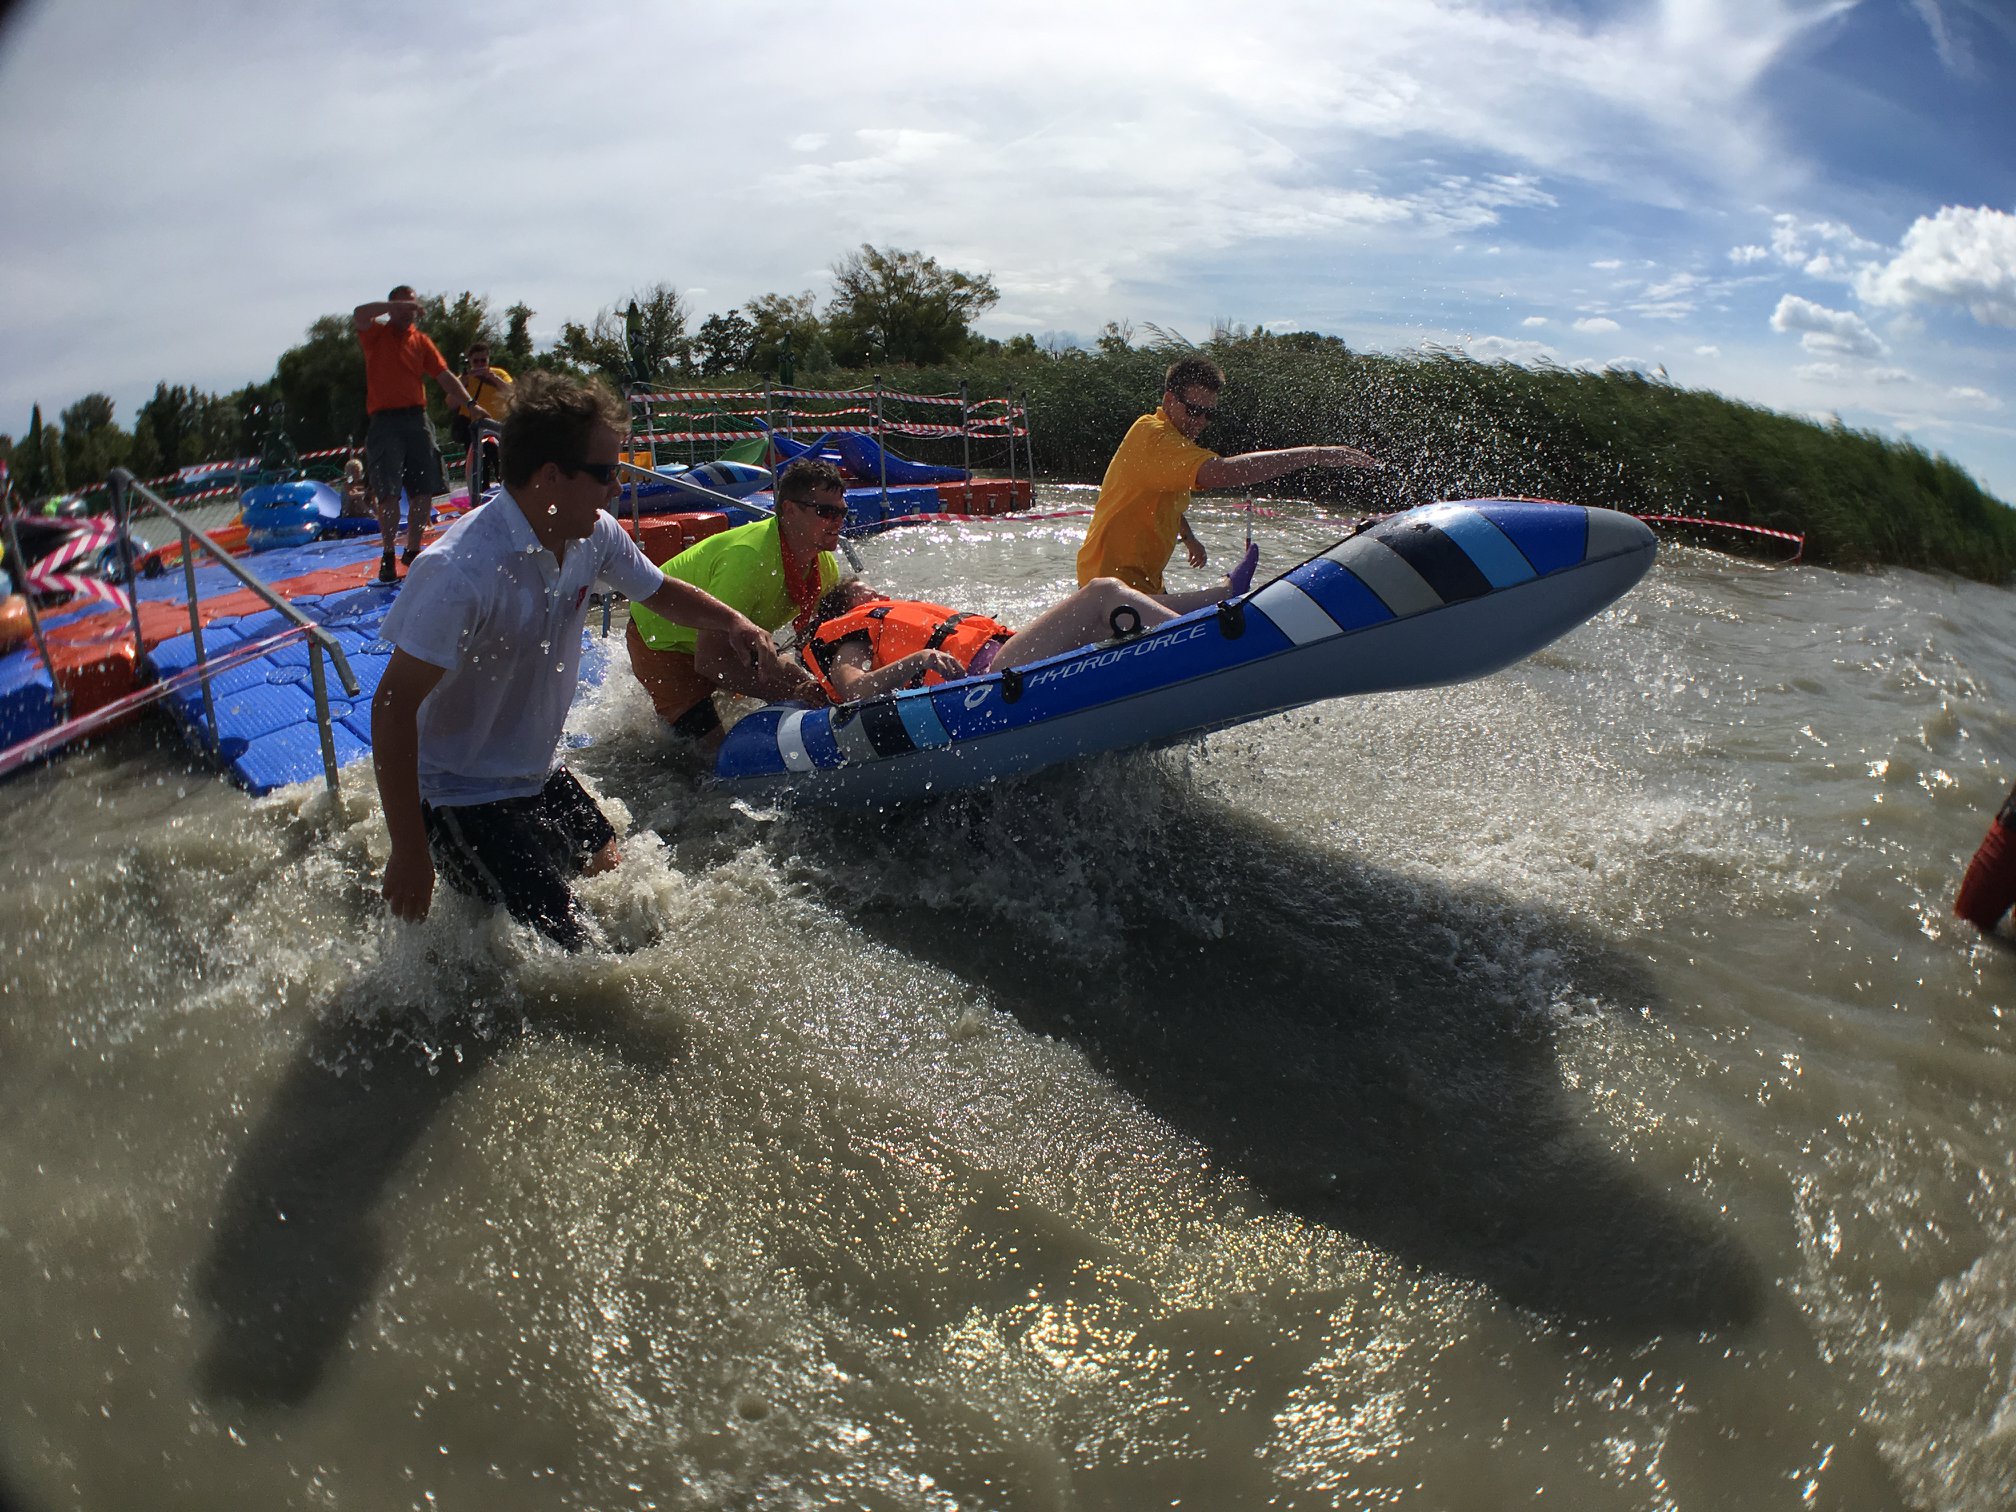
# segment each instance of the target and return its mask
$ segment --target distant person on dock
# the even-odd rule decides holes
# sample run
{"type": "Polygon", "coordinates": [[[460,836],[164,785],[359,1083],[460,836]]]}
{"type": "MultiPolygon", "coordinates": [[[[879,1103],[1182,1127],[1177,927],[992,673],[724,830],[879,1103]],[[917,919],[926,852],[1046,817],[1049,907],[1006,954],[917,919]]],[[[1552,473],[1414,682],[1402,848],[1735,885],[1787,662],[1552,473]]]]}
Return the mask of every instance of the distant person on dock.
{"type": "Polygon", "coordinates": [[[767,632],[703,591],[663,574],[647,560],[604,507],[615,496],[623,404],[607,389],[537,374],[521,384],[503,426],[501,492],[457,521],[414,565],[380,632],[396,647],[372,704],[374,767],[392,846],[382,891],[395,917],[418,921],[429,912],[437,867],[452,887],[503,907],[569,950],[587,943],[587,931],[572,894],[572,878],[607,871],[621,860],[614,828],[555,755],[577,683],[583,627],[598,580],[672,622],[700,627],[745,663],[771,650],[767,632]]]}
{"type": "Polygon", "coordinates": [[[352,456],[346,463],[340,490],[342,515],[346,517],[362,517],[373,513],[370,490],[366,478],[364,459],[352,456]]]}
{"type": "Polygon", "coordinates": [[[502,422],[515,382],[507,369],[491,365],[489,343],[479,340],[470,346],[467,357],[468,366],[460,378],[474,405],[473,412],[457,412],[451,425],[451,435],[462,446],[481,445],[486,449],[482,467],[479,473],[478,488],[495,475],[495,440],[480,433],[474,423],[480,419],[502,422]]]}
{"type": "MultiPolygon", "coordinates": [[[[808,630],[820,596],[839,581],[836,552],[846,517],[845,482],[837,468],[824,461],[801,459],[786,467],[778,480],[774,515],[702,539],[663,564],[668,575],[696,585],[771,632],[791,623],[808,630]]],[[[774,701],[828,702],[824,689],[805,668],[779,657],[766,639],[763,656],[751,659],[719,635],[666,622],[647,605],[634,604],[625,637],[634,673],[673,732],[713,748],[723,736],[722,724],[711,695],[723,691],[774,701]]]]}
{"type": "Polygon", "coordinates": [[[1200,357],[1186,357],[1168,367],[1160,408],[1134,422],[1112,459],[1103,480],[1092,523],[1076,562],[1080,585],[1112,576],[1179,613],[1249,591],[1258,552],[1252,544],[1227,580],[1211,589],[1172,594],[1165,591],[1163,572],[1180,538],[1192,568],[1203,568],[1209,558],[1186,520],[1192,490],[1247,487],[1307,467],[1378,468],[1384,465],[1360,449],[1346,445],[1302,447],[1221,457],[1196,442],[1215,414],[1225,375],[1216,365],[1200,357]]]}
{"type": "Polygon", "coordinates": [[[922,601],[889,598],[857,578],[841,583],[821,598],[812,631],[801,639],[801,656],[837,702],[859,701],[902,688],[1016,667],[1115,637],[1129,637],[1157,627],[1176,616],[1155,599],[1111,578],[1099,578],[1042,612],[1018,632],[993,619],[922,601]]]}
{"type": "Polygon", "coordinates": [[[386,585],[398,581],[393,552],[397,537],[399,496],[403,485],[409,501],[405,564],[410,565],[417,554],[435,495],[447,490],[439,450],[426,410],[425,380],[432,377],[455,412],[472,411],[476,406],[429,337],[417,328],[422,309],[412,286],[399,285],[383,301],[361,304],[353,312],[353,325],[365,356],[368,414],[366,454],[370,484],[376,503],[384,550],[377,581],[386,585]]]}

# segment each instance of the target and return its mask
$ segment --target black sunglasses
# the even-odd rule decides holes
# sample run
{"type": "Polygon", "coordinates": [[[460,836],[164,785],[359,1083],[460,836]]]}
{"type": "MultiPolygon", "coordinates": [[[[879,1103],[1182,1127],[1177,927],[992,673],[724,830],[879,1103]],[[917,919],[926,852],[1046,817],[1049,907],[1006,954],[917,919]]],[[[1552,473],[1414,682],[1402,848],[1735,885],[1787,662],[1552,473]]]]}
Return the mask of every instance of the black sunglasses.
{"type": "Polygon", "coordinates": [[[621,463],[598,463],[582,462],[567,470],[571,474],[586,474],[603,486],[607,486],[615,482],[619,474],[621,463]]]}
{"type": "Polygon", "coordinates": [[[1216,403],[1209,405],[1195,405],[1172,392],[1168,395],[1176,404],[1192,415],[1201,416],[1208,420],[1214,416],[1218,407],[1216,403]]]}
{"type": "Polygon", "coordinates": [[[807,500],[796,500],[804,507],[811,510],[824,520],[833,521],[845,520],[848,512],[846,506],[841,504],[820,503],[807,500]]]}

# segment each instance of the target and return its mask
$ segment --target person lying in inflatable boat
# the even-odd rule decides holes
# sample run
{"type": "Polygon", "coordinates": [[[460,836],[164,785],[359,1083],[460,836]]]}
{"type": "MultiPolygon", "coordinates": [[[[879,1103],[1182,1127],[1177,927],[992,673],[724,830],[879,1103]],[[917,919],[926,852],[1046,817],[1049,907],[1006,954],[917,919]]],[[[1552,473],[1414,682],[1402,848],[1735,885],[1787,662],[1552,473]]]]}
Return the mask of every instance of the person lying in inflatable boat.
{"type": "Polygon", "coordinates": [[[845,580],[821,596],[812,625],[801,639],[800,655],[836,703],[863,700],[898,689],[1019,666],[1116,636],[1130,636],[1156,627],[1177,616],[1155,599],[1112,578],[1097,578],[1040,614],[1018,631],[989,617],[923,601],[889,598],[858,579],[845,580]]]}

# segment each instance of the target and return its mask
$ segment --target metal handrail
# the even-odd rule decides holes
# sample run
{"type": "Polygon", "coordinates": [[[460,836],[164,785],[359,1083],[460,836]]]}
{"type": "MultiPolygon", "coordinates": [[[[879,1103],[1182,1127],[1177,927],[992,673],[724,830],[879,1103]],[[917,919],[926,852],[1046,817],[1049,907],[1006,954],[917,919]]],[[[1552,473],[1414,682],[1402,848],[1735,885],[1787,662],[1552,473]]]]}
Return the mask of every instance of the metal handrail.
{"type": "MultiPolygon", "coordinates": [[[[136,575],[131,557],[131,496],[136,494],[178,528],[192,636],[214,755],[221,756],[214,695],[202,630],[196,584],[194,545],[198,545],[264,602],[301,630],[309,639],[311,675],[327,788],[337,793],[339,782],[323,657],[325,651],[333,661],[347,697],[356,698],[362,690],[335,635],[286,600],[125,468],[114,468],[109,478],[129,581],[136,575]]],[[[136,659],[144,650],[137,598],[132,611],[136,659]]]]}

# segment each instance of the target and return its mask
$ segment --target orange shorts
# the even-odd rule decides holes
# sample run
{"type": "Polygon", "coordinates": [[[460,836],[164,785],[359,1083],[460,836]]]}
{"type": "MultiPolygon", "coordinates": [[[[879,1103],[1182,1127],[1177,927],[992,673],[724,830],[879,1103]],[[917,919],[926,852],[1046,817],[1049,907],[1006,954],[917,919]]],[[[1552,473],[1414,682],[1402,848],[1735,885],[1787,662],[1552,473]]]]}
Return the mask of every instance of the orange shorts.
{"type": "Polygon", "coordinates": [[[699,737],[719,727],[720,720],[711,698],[717,685],[698,672],[693,656],[682,652],[656,650],[645,644],[633,619],[626,628],[626,642],[632,670],[649,695],[659,716],[681,734],[699,737]]]}

